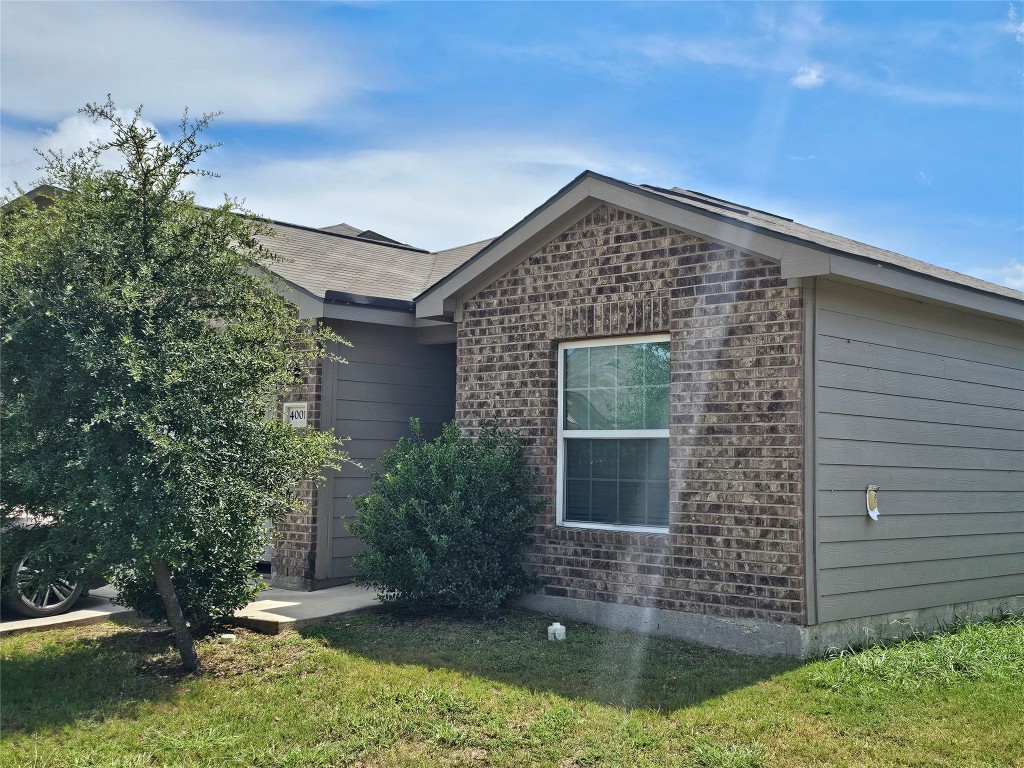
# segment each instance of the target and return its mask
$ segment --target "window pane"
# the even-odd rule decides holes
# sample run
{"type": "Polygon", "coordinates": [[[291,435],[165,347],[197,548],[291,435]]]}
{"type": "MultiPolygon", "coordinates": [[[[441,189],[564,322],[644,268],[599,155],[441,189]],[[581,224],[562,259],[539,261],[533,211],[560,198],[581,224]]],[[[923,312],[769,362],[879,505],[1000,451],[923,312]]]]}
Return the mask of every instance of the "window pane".
{"type": "Polygon", "coordinates": [[[563,429],[619,430],[667,429],[669,422],[669,342],[647,343],[565,349],[563,394],[564,414],[563,429]]]}
{"type": "Polygon", "coordinates": [[[601,387],[615,388],[616,384],[617,347],[613,346],[590,347],[590,382],[589,386],[594,388],[601,387]]]}
{"type": "Polygon", "coordinates": [[[571,348],[565,350],[565,383],[566,389],[586,389],[589,385],[589,356],[590,350],[586,348],[571,348]]]}
{"type": "Polygon", "coordinates": [[[658,342],[645,345],[645,364],[644,383],[648,385],[668,385],[670,381],[669,342],[658,342]]]}
{"type": "Polygon", "coordinates": [[[617,491],[617,481],[594,480],[592,484],[592,494],[589,521],[610,524],[617,524],[617,512],[618,508],[617,491]]]}
{"type": "Polygon", "coordinates": [[[619,388],[618,393],[616,429],[645,429],[645,391],[643,387],[619,388]]]}
{"type": "Polygon", "coordinates": [[[566,391],[564,398],[565,424],[563,429],[590,429],[590,407],[588,399],[588,391],[566,391]]]}
{"type": "Polygon", "coordinates": [[[625,479],[635,479],[642,480],[647,477],[647,440],[618,440],[609,442],[616,442],[619,446],[619,477],[625,479]]]}
{"type": "Polygon", "coordinates": [[[615,419],[615,404],[616,392],[615,388],[591,388],[589,392],[589,415],[590,429],[614,429],[615,419]]]}
{"type": "Polygon", "coordinates": [[[623,481],[619,485],[619,512],[618,523],[625,525],[646,525],[645,482],[623,481]]]}
{"type": "Polygon", "coordinates": [[[667,526],[668,514],[668,483],[648,483],[646,488],[647,492],[646,503],[646,525],[659,526],[667,526]]]}
{"type": "Polygon", "coordinates": [[[631,345],[624,345],[616,347],[618,352],[617,385],[621,387],[641,386],[644,382],[644,364],[647,344],[635,344],[631,345]]]}
{"type": "Polygon", "coordinates": [[[643,394],[643,423],[642,428],[649,429],[667,429],[669,425],[669,386],[648,386],[640,390],[643,394]]]}
{"type": "Polygon", "coordinates": [[[578,521],[590,521],[591,498],[590,493],[590,480],[569,479],[566,483],[566,517],[578,521]]]}
{"type": "Polygon", "coordinates": [[[593,522],[611,525],[632,525],[668,527],[668,438],[645,439],[565,439],[565,504],[563,518],[566,522],[593,522]]]}
{"type": "Polygon", "coordinates": [[[581,478],[589,479],[591,475],[591,440],[567,440],[566,445],[566,475],[568,479],[581,478]]]}
{"type": "Polygon", "coordinates": [[[618,452],[619,440],[591,440],[592,460],[591,464],[593,477],[614,479],[618,479],[618,452]]]}
{"type": "Polygon", "coordinates": [[[666,481],[668,476],[668,439],[659,439],[644,441],[648,447],[646,468],[647,470],[646,479],[654,481],[666,481]]]}

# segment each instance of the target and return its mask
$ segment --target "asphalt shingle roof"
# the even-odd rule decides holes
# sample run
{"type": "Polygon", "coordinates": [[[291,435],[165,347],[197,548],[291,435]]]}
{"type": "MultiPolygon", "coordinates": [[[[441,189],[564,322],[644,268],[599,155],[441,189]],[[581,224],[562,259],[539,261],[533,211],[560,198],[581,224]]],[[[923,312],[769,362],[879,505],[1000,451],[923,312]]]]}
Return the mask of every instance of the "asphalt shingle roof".
{"type": "Polygon", "coordinates": [[[676,187],[666,189],[645,185],[629,185],[694,207],[703,209],[726,218],[747,223],[760,229],[799,239],[835,251],[862,257],[878,262],[889,264],[946,281],[979,290],[1015,299],[1024,299],[1024,294],[1020,291],[947,269],[939,266],[798,223],[790,219],[692,191],[676,187]]]}
{"type": "MultiPolygon", "coordinates": [[[[318,297],[324,297],[327,291],[337,291],[366,296],[409,301],[470,260],[495,241],[488,239],[445,250],[430,252],[405,245],[376,241],[359,236],[365,232],[345,224],[319,229],[269,220],[268,225],[275,236],[264,238],[264,245],[286,260],[271,266],[273,272],[318,297]]],[[[810,245],[887,264],[976,290],[1024,301],[1022,292],[795,222],[787,218],[679,187],[669,189],[608,179],[615,183],[689,207],[762,231],[805,242],[810,245]]]]}
{"type": "Polygon", "coordinates": [[[321,299],[330,290],[366,296],[409,301],[432,283],[432,275],[443,276],[479,251],[488,241],[433,253],[413,247],[376,242],[354,236],[275,221],[265,221],[273,235],[261,237],[261,244],[284,260],[267,265],[271,271],[321,299]]]}
{"type": "Polygon", "coordinates": [[[494,239],[490,238],[454,248],[439,251],[434,254],[436,258],[434,266],[424,288],[433,284],[467,261],[473,256],[491,243],[494,239]]]}

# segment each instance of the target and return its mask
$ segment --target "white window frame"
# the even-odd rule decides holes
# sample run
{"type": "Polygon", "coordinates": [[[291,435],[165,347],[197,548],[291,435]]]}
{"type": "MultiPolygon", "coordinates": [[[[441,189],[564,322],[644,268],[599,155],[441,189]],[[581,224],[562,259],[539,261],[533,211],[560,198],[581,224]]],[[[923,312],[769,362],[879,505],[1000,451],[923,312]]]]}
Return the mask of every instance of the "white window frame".
{"type": "MultiPolygon", "coordinates": [[[[635,526],[564,520],[565,496],[565,483],[566,439],[620,439],[669,438],[669,429],[615,430],[564,430],[564,385],[565,349],[588,348],[607,346],[618,346],[643,343],[670,342],[669,334],[648,335],[602,338],[563,342],[558,345],[557,387],[556,522],[559,526],[614,531],[649,533],[668,533],[668,526],[635,526]],[[569,432],[573,437],[565,437],[569,432]]],[[[669,382],[671,404],[671,375],[669,382]]]]}

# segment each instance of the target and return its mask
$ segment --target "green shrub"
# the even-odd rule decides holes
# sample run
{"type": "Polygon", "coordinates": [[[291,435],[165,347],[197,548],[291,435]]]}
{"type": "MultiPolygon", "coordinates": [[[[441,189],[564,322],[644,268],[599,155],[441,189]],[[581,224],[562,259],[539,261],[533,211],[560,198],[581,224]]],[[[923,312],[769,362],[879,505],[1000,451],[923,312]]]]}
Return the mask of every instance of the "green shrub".
{"type": "Polygon", "coordinates": [[[477,440],[464,436],[455,421],[445,425],[440,436],[430,442],[423,437],[418,420],[411,420],[412,438],[405,438],[381,456],[378,469],[370,469],[371,493],[355,500],[356,518],[349,529],[370,547],[356,556],[355,566],[361,582],[377,588],[384,603],[419,609],[454,607],[486,613],[536,587],[536,578],[523,570],[522,561],[528,535],[544,502],[530,498],[537,474],[525,462],[525,440],[490,423],[484,426],[477,440]]]}

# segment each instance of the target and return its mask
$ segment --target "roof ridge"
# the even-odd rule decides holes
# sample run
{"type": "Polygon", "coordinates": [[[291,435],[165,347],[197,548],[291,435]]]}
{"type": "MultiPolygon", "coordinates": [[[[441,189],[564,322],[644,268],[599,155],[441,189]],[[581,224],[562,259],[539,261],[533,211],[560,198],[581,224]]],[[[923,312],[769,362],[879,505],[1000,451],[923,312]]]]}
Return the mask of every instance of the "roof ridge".
{"type": "Polygon", "coordinates": [[[331,232],[315,227],[287,222],[262,216],[253,216],[257,220],[292,228],[298,229],[325,236],[345,239],[378,246],[427,254],[431,254],[430,250],[399,243],[389,243],[371,239],[331,232]]]}
{"type": "Polygon", "coordinates": [[[464,244],[442,249],[435,251],[431,251],[432,254],[439,254],[448,252],[458,250],[483,243],[493,242],[498,236],[493,237],[486,237],[476,241],[472,241],[464,244]]]}

